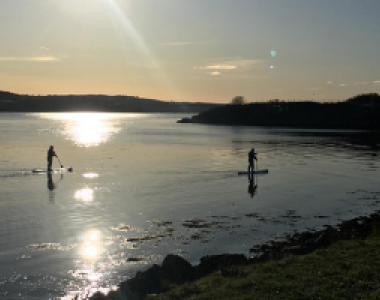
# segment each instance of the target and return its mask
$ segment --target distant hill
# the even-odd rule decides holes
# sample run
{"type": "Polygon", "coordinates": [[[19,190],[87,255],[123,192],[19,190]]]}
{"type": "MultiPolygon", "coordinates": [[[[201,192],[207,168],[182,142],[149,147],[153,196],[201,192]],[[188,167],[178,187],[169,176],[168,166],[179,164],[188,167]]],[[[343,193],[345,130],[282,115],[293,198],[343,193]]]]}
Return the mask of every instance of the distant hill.
{"type": "Polygon", "coordinates": [[[168,102],[152,99],[143,98],[131,96],[86,95],[54,95],[42,96],[20,95],[4,91],[0,91],[0,112],[54,112],[77,111],[121,112],[151,112],[198,113],[221,105],[219,104],[208,103],[176,102],[168,102]]]}
{"type": "Polygon", "coordinates": [[[254,126],[283,127],[314,128],[349,129],[359,129],[380,130],[380,96],[377,94],[366,94],[356,96],[345,101],[336,103],[298,102],[285,102],[276,100],[268,102],[233,105],[231,104],[209,109],[190,118],[186,118],[178,121],[180,123],[197,123],[227,125],[254,126]]]}
{"type": "Polygon", "coordinates": [[[7,97],[10,97],[17,96],[16,94],[9,92],[5,91],[1,91],[0,89],[0,99],[7,97]]]}

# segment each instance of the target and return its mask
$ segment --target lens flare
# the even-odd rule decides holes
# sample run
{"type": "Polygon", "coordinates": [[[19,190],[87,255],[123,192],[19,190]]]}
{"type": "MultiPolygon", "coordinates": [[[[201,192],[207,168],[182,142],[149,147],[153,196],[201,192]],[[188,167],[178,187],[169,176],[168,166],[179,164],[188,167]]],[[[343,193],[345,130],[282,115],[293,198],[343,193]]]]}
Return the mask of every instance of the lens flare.
{"type": "Polygon", "coordinates": [[[148,69],[152,71],[152,75],[159,80],[159,84],[165,86],[166,90],[170,91],[174,100],[180,98],[177,90],[172,83],[168,78],[164,70],[159,61],[153,54],[140,34],[128,17],[128,16],[120,7],[115,0],[106,0],[108,7],[111,11],[112,14],[119,23],[120,25],[118,28],[125,31],[124,36],[130,37],[135,45],[138,49],[143,56],[144,54],[144,60],[146,61],[148,69]]]}

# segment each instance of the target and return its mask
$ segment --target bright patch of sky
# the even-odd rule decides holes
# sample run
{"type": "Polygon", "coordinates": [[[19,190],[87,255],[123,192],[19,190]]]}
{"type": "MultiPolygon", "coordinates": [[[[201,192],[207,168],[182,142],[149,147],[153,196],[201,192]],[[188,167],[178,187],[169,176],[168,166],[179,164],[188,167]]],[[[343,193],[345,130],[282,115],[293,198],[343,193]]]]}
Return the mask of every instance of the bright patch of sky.
{"type": "Polygon", "coordinates": [[[380,46],[380,17],[380,0],[238,0],[58,0],[1,0],[0,8],[0,89],[24,94],[122,94],[166,100],[228,103],[235,95],[244,95],[248,101],[258,101],[274,99],[293,100],[342,100],[360,93],[380,92],[380,61],[378,57],[380,46]]]}

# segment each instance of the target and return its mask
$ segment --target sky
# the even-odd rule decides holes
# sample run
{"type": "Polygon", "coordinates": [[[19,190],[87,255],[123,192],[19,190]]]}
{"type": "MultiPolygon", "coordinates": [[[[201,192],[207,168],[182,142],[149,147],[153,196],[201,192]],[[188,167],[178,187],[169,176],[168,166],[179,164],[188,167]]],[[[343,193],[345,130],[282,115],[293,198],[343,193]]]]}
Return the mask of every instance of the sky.
{"type": "Polygon", "coordinates": [[[93,94],[128,95],[170,101],[229,103],[236,96],[244,96],[247,102],[264,101],[276,99],[289,101],[296,100],[331,101],[343,100],[364,93],[380,93],[380,0],[132,0],[0,0],[0,90],[23,94],[45,95],[58,94],[93,94]]]}

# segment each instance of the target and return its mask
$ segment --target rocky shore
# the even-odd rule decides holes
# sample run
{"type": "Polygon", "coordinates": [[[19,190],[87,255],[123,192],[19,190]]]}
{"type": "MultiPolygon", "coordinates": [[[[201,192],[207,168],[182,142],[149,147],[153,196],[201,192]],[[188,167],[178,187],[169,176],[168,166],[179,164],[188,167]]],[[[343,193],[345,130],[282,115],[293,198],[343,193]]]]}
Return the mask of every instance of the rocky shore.
{"type": "Polygon", "coordinates": [[[250,249],[251,257],[248,257],[242,254],[225,254],[206,256],[200,259],[200,263],[194,266],[180,256],[171,254],[167,255],[161,265],[156,264],[144,271],[139,272],[132,278],[121,283],[118,290],[105,295],[98,293],[93,296],[90,300],[111,299],[130,299],[134,300],[145,299],[147,295],[163,293],[172,287],[197,280],[210,274],[213,272],[218,271],[227,276],[234,271],[234,267],[239,265],[258,264],[271,260],[278,260],[290,255],[302,255],[310,253],[317,249],[326,248],[337,241],[342,240],[363,239],[367,237],[376,230],[380,230],[380,211],[377,211],[370,215],[363,217],[359,217],[342,222],[336,226],[327,226],[323,229],[319,230],[306,231],[286,236],[283,241],[272,241],[250,249]]]}

